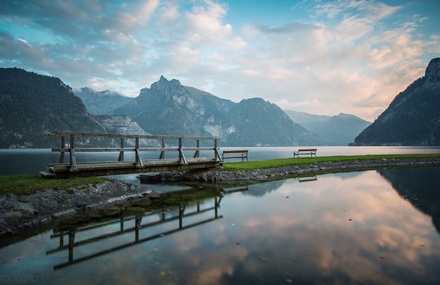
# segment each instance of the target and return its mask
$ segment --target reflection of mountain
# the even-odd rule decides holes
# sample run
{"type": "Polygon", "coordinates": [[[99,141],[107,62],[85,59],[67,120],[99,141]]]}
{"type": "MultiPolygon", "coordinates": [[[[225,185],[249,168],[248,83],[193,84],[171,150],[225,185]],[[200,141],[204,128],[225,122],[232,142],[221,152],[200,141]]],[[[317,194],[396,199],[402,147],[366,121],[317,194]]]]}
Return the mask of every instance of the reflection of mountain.
{"type": "Polygon", "coordinates": [[[276,190],[282,186],[285,182],[286,181],[273,181],[275,182],[265,183],[260,183],[253,185],[248,186],[248,191],[243,192],[243,195],[245,195],[261,197],[271,192],[276,190]]]}
{"type": "Polygon", "coordinates": [[[380,175],[381,175],[390,182],[394,189],[404,198],[411,202],[418,209],[432,217],[433,223],[439,233],[440,233],[440,191],[438,191],[438,185],[440,185],[440,168],[420,168],[418,169],[390,170],[383,170],[379,171],[380,175]]]}

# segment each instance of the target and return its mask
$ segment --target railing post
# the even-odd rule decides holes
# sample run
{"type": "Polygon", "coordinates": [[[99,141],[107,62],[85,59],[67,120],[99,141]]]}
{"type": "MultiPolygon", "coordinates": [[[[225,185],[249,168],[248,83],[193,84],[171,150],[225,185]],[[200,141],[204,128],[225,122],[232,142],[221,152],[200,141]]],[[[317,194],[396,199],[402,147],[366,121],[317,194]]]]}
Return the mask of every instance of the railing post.
{"type": "Polygon", "coordinates": [[[142,159],[140,155],[139,146],[139,137],[136,137],[135,140],[135,146],[136,162],[136,166],[140,167],[144,167],[144,165],[142,159]]]}
{"type": "Polygon", "coordinates": [[[179,163],[185,165],[187,165],[188,164],[183,151],[183,138],[181,137],[179,137],[179,163]]]}
{"type": "Polygon", "coordinates": [[[162,148],[159,159],[165,159],[165,151],[163,149],[166,147],[165,140],[163,137],[161,140],[161,146],[162,148]]]}
{"type": "Polygon", "coordinates": [[[72,172],[78,171],[77,166],[75,154],[75,149],[74,151],[75,144],[74,135],[70,135],[70,146],[69,150],[70,156],[70,169],[68,169],[72,172]]]}
{"type": "Polygon", "coordinates": [[[124,139],[125,138],[121,137],[120,142],[121,148],[121,152],[120,150],[118,161],[124,161],[124,139]]]}
{"type": "Polygon", "coordinates": [[[60,148],[61,150],[59,163],[62,164],[64,164],[64,160],[65,154],[63,149],[66,147],[65,142],[65,136],[61,136],[61,144],[60,148]]]}
{"type": "Polygon", "coordinates": [[[196,148],[197,148],[194,154],[194,158],[199,158],[200,154],[199,150],[200,146],[200,141],[198,138],[196,141],[196,148]]]}

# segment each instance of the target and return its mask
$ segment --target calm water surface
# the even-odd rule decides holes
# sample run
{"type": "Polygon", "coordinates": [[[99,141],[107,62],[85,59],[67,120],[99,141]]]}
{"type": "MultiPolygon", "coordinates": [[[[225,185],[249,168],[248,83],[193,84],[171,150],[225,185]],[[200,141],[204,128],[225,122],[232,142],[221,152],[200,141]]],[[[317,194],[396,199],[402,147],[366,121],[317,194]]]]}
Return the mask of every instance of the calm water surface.
{"type": "Polygon", "coordinates": [[[305,180],[291,179],[254,185],[241,189],[226,189],[229,193],[184,205],[180,208],[172,207],[142,215],[117,218],[63,231],[51,230],[0,249],[0,284],[381,284],[440,284],[440,193],[437,189],[440,182],[440,168],[370,171],[323,175],[305,180]]]}
{"type": "MultiPolygon", "coordinates": [[[[60,157],[59,153],[52,153],[50,149],[0,149],[0,175],[17,174],[28,174],[37,173],[42,170],[46,170],[48,163],[57,163],[60,157]]],[[[405,147],[383,146],[354,147],[342,146],[318,146],[317,156],[350,155],[381,154],[401,154],[424,153],[440,153],[440,147],[405,147]]],[[[303,147],[225,147],[220,149],[220,153],[224,149],[249,149],[249,160],[258,160],[282,158],[288,158],[293,157],[293,152],[303,147]]],[[[117,161],[118,157],[118,152],[110,153],[76,153],[77,162],[110,161],[117,161]]],[[[141,152],[142,159],[158,159],[159,153],[157,152],[141,152]]],[[[214,157],[213,151],[208,152],[201,152],[201,156],[208,157],[214,157]]],[[[134,155],[131,153],[125,153],[125,159],[134,161],[134,155]]],[[[167,154],[167,158],[177,157],[177,151],[174,155],[172,152],[167,154]]],[[[184,155],[190,157],[194,154],[189,152],[184,155]]],[[[69,161],[67,153],[66,155],[66,164],[69,161]]]]}

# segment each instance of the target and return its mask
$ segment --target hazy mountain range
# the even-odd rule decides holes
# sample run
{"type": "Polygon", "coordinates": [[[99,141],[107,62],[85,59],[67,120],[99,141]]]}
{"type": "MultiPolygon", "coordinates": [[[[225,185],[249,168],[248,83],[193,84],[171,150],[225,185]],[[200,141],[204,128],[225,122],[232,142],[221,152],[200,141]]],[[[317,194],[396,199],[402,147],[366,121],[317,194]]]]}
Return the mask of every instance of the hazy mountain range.
{"type": "Polygon", "coordinates": [[[270,146],[291,145],[346,145],[354,140],[355,136],[366,127],[369,123],[355,116],[342,114],[334,117],[313,115],[305,113],[290,111],[283,111],[275,105],[260,98],[253,98],[244,100],[238,103],[219,98],[211,94],[192,87],[184,86],[176,79],[168,80],[162,76],[158,81],[152,84],[150,88],[143,88],[137,98],[125,98],[116,102],[127,100],[126,105],[113,109],[104,105],[113,99],[116,94],[108,91],[98,92],[85,88],[75,92],[83,101],[89,111],[98,114],[105,114],[128,115],[146,131],[155,134],[174,134],[179,133],[187,135],[216,136],[223,138],[222,144],[247,146],[262,145],[270,146]],[[101,105],[105,111],[98,111],[101,105]]]}
{"type": "Polygon", "coordinates": [[[15,68],[0,68],[0,148],[23,147],[51,147],[58,143],[46,135],[50,132],[63,131],[133,133],[164,135],[213,136],[222,138],[220,146],[284,146],[307,145],[346,145],[351,142],[357,145],[440,145],[440,59],[436,58],[429,63],[424,77],[418,79],[396,97],[385,112],[372,124],[353,115],[322,116],[289,110],[283,111],[276,105],[259,98],[250,98],[236,103],[229,100],[219,98],[211,94],[192,87],[184,86],[176,79],[168,80],[163,76],[148,88],[143,88],[137,98],[129,98],[112,91],[95,91],[89,88],[83,88],[74,91],[57,78],[45,76],[15,68]]]}
{"type": "Polygon", "coordinates": [[[114,110],[127,104],[134,100],[134,98],[124,96],[117,92],[107,90],[98,92],[88,87],[85,87],[78,90],[74,90],[74,94],[80,98],[86,107],[88,112],[92,115],[108,115],[114,110]]]}
{"type": "Polygon", "coordinates": [[[303,112],[288,110],[285,111],[293,121],[303,126],[307,129],[319,135],[324,140],[325,144],[332,145],[347,145],[353,142],[354,138],[368,126],[370,125],[370,122],[364,120],[356,116],[342,113],[335,116],[315,115],[303,112]]]}

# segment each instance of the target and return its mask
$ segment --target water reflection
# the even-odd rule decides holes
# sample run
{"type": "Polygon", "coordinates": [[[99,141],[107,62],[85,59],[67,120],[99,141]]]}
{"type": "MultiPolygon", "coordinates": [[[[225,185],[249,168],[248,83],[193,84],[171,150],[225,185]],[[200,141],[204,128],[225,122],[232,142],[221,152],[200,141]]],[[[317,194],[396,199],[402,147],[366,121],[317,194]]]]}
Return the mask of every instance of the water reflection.
{"type": "Polygon", "coordinates": [[[135,245],[173,234],[179,231],[198,226],[215,220],[224,217],[218,214],[221,198],[214,197],[213,202],[213,207],[201,208],[201,202],[197,201],[195,205],[181,205],[177,208],[158,211],[144,215],[138,214],[138,215],[126,217],[122,216],[117,219],[80,227],[75,227],[69,226],[56,229],[50,237],[59,239],[59,243],[58,247],[48,250],[46,254],[53,254],[67,251],[67,262],[62,263],[54,266],[55,270],[77,263],[85,261],[135,245]],[[201,220],[184,224],[184,220],[193,219],[197,216],[202,216],[201,220]],[[208,218],[205,217],[207,212],[212,212],[212,217],[208,218]],[[171,227],[163,228],[165,224],[169,226],[171,223],[171,227]],[[81,247],[89,248],[85,251],[81,247]],[[86,252],[82,257],[81,252],[86,252]],[[67,242],[65,245],[65,238],[67,242]]]}
{"type": "Polygon", "coordinates": [[[410,170],[374,171],[323,175],[308,183],[300,183],[298,179],[292,179],[226,189],[220,202],[220,197],[201,200],[185,207],[169,208],[144,215],[136,215],[74,228],[61,228],[0,249],[0,278],[11,278],[23,273],[39,277],[28,284],[223,284],[440,284],[440,235],[432,225],[431,217],[437,222],[438,194],[434,196],[432,185],[438,185],[438,180],[427,181],[431,175],[440,176],[440,169],[420,169],[417,175],[410,170]]]}
{"type": "Polygon", "coordinates": [[[438,169],[432,168],[428,168],[426,169],[414,169],[392,170],[382,170],[378,172],[392,184],[393,188],[404,198],[411,202],[413,206],[417,208],[427,215],[431,216],[434,225],[440,234],[440,191],[438,191],[440,183],[440,177],[438,169]]]}

